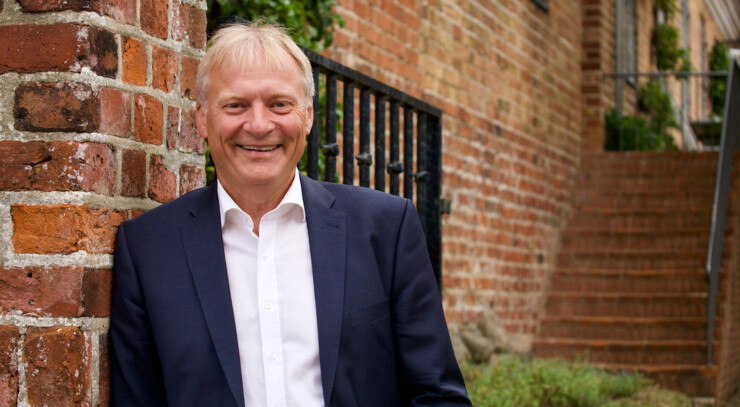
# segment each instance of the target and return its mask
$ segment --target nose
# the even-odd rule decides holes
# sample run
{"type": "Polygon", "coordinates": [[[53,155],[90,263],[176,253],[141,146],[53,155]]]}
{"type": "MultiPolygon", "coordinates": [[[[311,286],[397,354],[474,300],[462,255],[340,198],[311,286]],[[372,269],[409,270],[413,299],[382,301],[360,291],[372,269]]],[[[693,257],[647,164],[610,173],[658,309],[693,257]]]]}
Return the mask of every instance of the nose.
{"type": "Polygon", "coordinates": [[[252,105],[246,113],[243,125],[242,124],[243,129],[251,135],[257,137],[263,136],[269,134],[274,128],[274,123],[272,120],[270,111],[261,103],[253,103],[252,105]]]}

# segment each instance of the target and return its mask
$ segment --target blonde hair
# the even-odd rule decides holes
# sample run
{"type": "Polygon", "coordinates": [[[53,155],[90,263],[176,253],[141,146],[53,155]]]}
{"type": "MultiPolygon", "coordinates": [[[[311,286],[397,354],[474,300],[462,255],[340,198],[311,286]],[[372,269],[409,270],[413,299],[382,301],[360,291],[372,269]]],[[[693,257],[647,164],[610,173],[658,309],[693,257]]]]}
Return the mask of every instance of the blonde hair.
{"type": "Polygon", "coordinates": [[[282,61],[278,56],[281,51],[287,52],[297,64],[302,76],[301,81],[305,90],[306,100],[306,106],[311,106],[315,90],[311,65],[307,57],[281,26],[274,24],[258,21],[247,24],[232,24],[218,30],[209,42],[205,55],[198,67],[196,87],[197,91],[197,101],[207,110],[207,91],[210,71],[229,66],[238,66],[251,65],[255,60],[263,59],[275,70],[284,69],[282,61]]]}

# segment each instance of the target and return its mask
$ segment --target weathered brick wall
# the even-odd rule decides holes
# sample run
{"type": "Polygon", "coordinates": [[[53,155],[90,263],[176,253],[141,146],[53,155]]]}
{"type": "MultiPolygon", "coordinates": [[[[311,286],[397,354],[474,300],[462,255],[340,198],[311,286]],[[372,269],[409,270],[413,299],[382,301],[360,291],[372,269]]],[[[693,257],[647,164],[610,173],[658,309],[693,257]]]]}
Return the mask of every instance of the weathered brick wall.
{"type": "Polygon", "coordinates": [[[204,144],[193,127],[195,70],[205,44],[205,2],[197,0],[94,0],[76,1],[0,0],[0,209],[0,405],[108,405],[107,336],[110,297],[112,253],[116,228],[121,222],[204,183],[204,144]]]}
{"type": "Polygon", "coordinates": [[[340,0],[337,10],[346,21],[328,55],[349,66],[422,99],[443,109],[443,197],[452,201],[452,213],[443,218],[443,294],[447,320],[454,327],[476,322],[489,312],[495,312],[510,333],[520,334],[514,344],[526,348],[536,326],[562,225],[569,210],[569,203],[581,150],[581,123],[580,70],[581,16],[579,0],[551,0],[549,13],[539,10],[532,1],[432,0],[340,0]]]}

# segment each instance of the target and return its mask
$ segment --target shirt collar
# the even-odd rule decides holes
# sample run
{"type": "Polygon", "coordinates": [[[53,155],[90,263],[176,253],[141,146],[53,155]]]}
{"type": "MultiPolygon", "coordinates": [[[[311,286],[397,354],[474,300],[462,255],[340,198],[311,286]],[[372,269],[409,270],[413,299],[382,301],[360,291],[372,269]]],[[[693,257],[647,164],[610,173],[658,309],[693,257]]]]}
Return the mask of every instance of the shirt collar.
{"type": "MultiPolygon", "coordinates": [[[[301,221],[305,223],[306,217],[304,204],[302,196],[302,189],[300,181],[300,174],[297,168],[291,185],[288,190],[276,208],[267,213],[274,213],[272,212],[284,213],[293,208],[300,208],[301,214],[301,221]]],[[[219,203],[221,226],[223,229],[226,219],[226,213],[233,209],[243,212],[224,188],[217,178],[217,192],[219,203]]]]}

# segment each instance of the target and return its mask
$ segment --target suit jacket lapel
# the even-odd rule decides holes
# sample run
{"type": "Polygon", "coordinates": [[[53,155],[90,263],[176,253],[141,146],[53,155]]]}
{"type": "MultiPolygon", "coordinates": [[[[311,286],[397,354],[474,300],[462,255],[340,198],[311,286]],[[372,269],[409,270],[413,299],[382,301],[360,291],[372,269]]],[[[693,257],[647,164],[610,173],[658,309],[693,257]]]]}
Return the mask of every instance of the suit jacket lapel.
{"type": "Polygon", "coordinates": [[[306,214],[313,274],[319,339],[320,362],[324,400],[327,407],[331,398],[338,356],[343,313],[347,234],[345,213],[330,208],[336,198],[319,183],[301,175],[301,183],[306,214]]]}
{"type": "Polygon", "coordinates": [[[216,185],[214,184],[205,193],[200,205],[194,207],[189,218],[181,225],[181,236],[196,289],[214,346],[232,392],[239,406],[244,406],[244,400],[237,338],[225,262],[216,185]]]}

